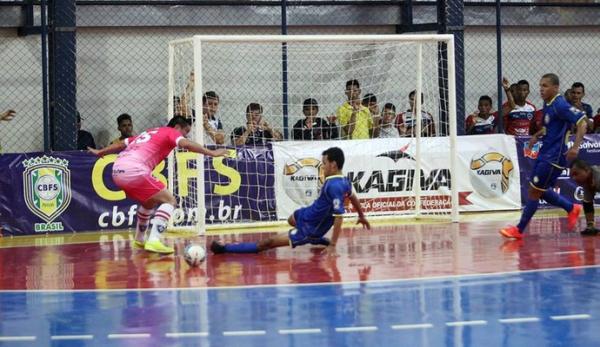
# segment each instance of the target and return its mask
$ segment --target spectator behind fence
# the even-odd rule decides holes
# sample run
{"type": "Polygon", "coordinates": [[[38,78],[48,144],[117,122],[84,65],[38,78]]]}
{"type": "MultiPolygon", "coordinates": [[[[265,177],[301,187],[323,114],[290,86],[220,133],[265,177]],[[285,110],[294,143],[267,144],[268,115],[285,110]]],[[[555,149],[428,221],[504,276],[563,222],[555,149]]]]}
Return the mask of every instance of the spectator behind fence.
{"type": "Polygon", "coordinates": [[[593,109],[591,105],[583,102],[582,100],[585,95],[585,88],[582,82],[574,82],[571,87],[571,102],[570,100],[571,105],[584,112],[584,113],[588,119],[588,133],[594,132],[594,127],[593,120],[594,116],[593,109]]]}
{"type": "Polygon", "coordinates": [[[536,110],[535,106],[527,100],[530,91],[528,81],[524,80],[520,80],[517,84],[510,85],[508,79],[504,77],[502,82],[508,101],[503,104],[502,108],[502,112],[504,124],[504,132],[507,134],[517,136],[527,136],[532,134],[532,128],[534,128],[534,114],[536,110]]]}
{"type": "Polygon", "coordinates": [[[231,141],[233,145],[264,145],[271,141],[280,141],[283,137],[279,131],[275,130],[267,123],[263,117],[263,107],[257,103],[250,103],[246,109],[246,115],[247,123],[245,127],[243,126],[234,129],[231,135],[231,141]]]}
{"type": "Polygon", "coordinates": [[[370,137],[375,138],[379,137],[381,119],[381,115],[379,109],[377,97],[373,94],[369,93],[364,96],[362,100],[362,105],[368,108],[372,118],[372,128],[370,132],[370,137]]]}
{"type": "Polygon", "coordinates": [[[492,99],[488,95],[484,95],[479,98],[477,111],[467,117],[465,122],[466,128],[466,134],[468,135],[491,134],[496,133],[497,121],[497,114],[492,113],[492,99]]]}
{"type": "Polygon", "coordinates": [[[77,150],[86,150],[90,148],[96,149],[96,145],[93,137],[91,133],[87,131],[81,129],[82,122],[81,122],[83,118],[81,117],[79,112],[77,112],[77,120],[76,124],[78,132],[77,135],[77,150]]]}
{"type": "MultiPolygon", "coordinates": [[[[0,113],[0,121],[5,121],[7,122],[12,120],[16,116],[16,112],[13,110],[8,109],[7,111],[0,113]]],[[[0,142],[0,153],[2,153],[2,147],[0,142]]]]}
{"type": "Polygon", "coordinates": [[[117,117],[118,129],[121,135],[117,138],[113,140],[110,144],[122,143],[126,138],[133,136],[133,129],[132,118],[128,113],[123,113],[117,117]]]}
{"type": "MultiPolygon", "coordinates": [[[[416,122],[417,118],[415,114],[416,108],[416,104],[415,99],[416,91],[414,90],[409,93],[409,102],[410,108],[405,112],[398,114],[396,121],[396,125],[401,137],[416,137],[416,122]]],[[[421,108],[421,136],[426,137],[435,136],[435,125],[433,115],[421,108]]],[[[421,106],[424,102],[424,96],[421,92],[421,106]]]]}
{"type": "Polygon", "coordinates": [[[347,101],[337,109],[336,114],[342,128],[342,139],[369,139],[373,126],[373,121],[369,109],[361,104],[361,91],[359,82],[354,79],[346,82],[346,88],[345,93],[347,97],[347,101]]]}
{"type": "Polygon", "coordinates": [[[386,103],[384,106],[381,118],[381,124],[379,128],[379,136],[377,137],[384,138],[396,138],[400,137],[398,130],[395,126],[396,122],[396,107],[391,103],[386,103]]]}
{"type": "Polygon", "coordinates": [[[216,115],[219,105],[220,100],[218,95],[213,91],[208,91],[203,96],[203,115],[204,137],[204,144],[213,145],[222,145],[225,141],[225,134],[223,130],[223,126],[221,120],[216,115]]]}
{"type": "Polygon", "coordinates": [[[325,120],[317,116],[319,109],[318,103],[314,98],[311,98],[304,100],[302,111],[305,117],[305,118],[297,121],[293,127],[293,140],[325,140],[338,138],[338,132],[337,125],[333,122],[330,124],[325,120]]]}

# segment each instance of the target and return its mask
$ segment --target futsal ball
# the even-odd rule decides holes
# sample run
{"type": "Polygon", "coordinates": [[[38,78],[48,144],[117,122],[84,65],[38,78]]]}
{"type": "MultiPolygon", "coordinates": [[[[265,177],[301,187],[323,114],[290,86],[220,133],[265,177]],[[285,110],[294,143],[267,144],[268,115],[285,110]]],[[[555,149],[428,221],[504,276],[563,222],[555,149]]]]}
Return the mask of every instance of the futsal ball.
{"type": "Polygon", "coordinates": [[[185,247],[184,254],[184,258],[187,263],[191,266],[199,266],[201,262],[205,259],[206,255],[206,250],[201,245],[191,244],[185,247]]]}

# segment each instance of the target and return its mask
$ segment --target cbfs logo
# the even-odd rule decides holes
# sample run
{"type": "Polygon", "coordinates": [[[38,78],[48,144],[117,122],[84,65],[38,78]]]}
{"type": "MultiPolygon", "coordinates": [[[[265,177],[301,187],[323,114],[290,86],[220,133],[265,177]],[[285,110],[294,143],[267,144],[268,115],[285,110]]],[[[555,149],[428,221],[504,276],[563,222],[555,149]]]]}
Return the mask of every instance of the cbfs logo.
{"type": "Polygon", "coordinates": [[[30,211],[46,222],[45,223],[34,223],[35,232],[62,231],[64,228],[61,222],[54,222],[52,221],[68,208],[71,198],[70,173],[67,160],[46,156],[24,160],[23,163],[25,170],[23,174],[24,194],[26,204],[30,211]]]}
{"type": "Polygon", "coordinates": [[[284,167],[283,185],[286,193],[291,200],[300,205],[305,205],[309,204],[316,199],[319,191],[324,181],[324,175],[321,166],[321,160],[314,158],[301,158],[290,164],[286,164],[284,167]]]}
{"type": "Polygon", "coordinates": [[[501,196],[508,191],[510,184],[510,177],[513,171],[514,166],[510,158],[498,152],[483,152],[475,154],[470,163],[470,180],[473,187],[480,195],[486,198],[496,198],[501,196]]]}

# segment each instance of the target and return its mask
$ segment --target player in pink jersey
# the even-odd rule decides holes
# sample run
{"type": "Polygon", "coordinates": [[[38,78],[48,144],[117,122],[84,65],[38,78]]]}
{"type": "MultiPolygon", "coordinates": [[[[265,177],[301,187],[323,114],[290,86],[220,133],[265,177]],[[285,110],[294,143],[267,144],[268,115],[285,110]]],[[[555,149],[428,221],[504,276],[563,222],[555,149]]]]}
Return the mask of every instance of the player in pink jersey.
{"type": "Polygon", "coordinates": [[[177,116],[170,120],[167,127],[149,129],[136,136],[125,139],[123,143],[117,143],[99,150],[88,148],[89,151],[99,156],[120,152],[113,166],[112,176],[115,183],[118,187],[124,190],[127,196],[140,202],[137,212],[137,220],[135,240],[135,245],[151,252],[170,254],[175,250],[163,244],[160,240],[160,234],[166,229],[167,223],[176,206],[176,200],[170,191],[166,189],[165,185],[150,174],[156,165],[163,161],[175,147],[183,148],[189,151],[211,156],[223,156],[227,154],[227,149],[210,150],[197,143],[185,138],[191,128],[190,122],[185,117],[177,116]],[[151,226],[149,237],[145,240],[145,235],[148,224],[149,219],[151,226]]]}

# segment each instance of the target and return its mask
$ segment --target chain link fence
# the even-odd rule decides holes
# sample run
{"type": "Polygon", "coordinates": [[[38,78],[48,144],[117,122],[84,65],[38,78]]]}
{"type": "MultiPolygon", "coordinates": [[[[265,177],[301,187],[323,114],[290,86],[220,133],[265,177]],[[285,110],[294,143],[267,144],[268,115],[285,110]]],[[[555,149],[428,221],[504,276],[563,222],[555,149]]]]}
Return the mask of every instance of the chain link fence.
{"type": "MultiPolygon", "coordinates": [[[[279,6],[255,4],[250,12],[242,5],[207,6],[202,12],[188,3],[184,6],[170,5],[114,6],[78,2],[77,55],[77,108],[82,118],[82,128],[92,133],[97,146],[104,146],[120,136],[116,118],[124,112],[132,116],[134,132],[165,123],[167,112],[168,41],[200,34],[281,34],[279,6]]],[[[598,16],[600,8],[591,6],[587,12],[575,11],[570,7],[554,7],[546,19],[558,18],[572,25],[559,27],[544,25],[508,25],[502,28],[502,52],[503,74],[512,81],[527,79],[531,87],[529,98],[537,107],[542,106],[537,91],[538,77],[547,72],[556,72],[561,78],[563,90],[576,81],[585,84],[584,102],[591,104],[595,112],[600,105],[599,27],[576,25],[584,22],[578,16],[598,16]]],[[[42,84],[40,35],[17,36],[15,28],[3,26],[0,31],[0,110],[17,109],[17,116],[13,121],[0,123],[0,141],[4,152],[26,152],[43,150],[42,84]]],[[[394,34],[400,21],[400,2],[372,5],[344,3],[337,5],[332,2],[321,4],[296,2],[288,11],[288,34],[394,34]]],[[[477,109],[477,101],[481,95],[490,95],[497,106],[497,67],[495,22],[490,21],[492,6],[487,6],[484,20],[478,21],[475,15],[465,19],[464,43],[465,65],[465,114],[477,109]]],[[[424,16],[415,15],[415,23],[427,18],[435,20],[430,8],[424,16]]],[[[464,3],[491,3],[491,0],[464,3]]],[[[580,1],[582,5],[600,1],[580,1]]],[[[540,1],[519,1],[526,4],[540,1]]]]}

